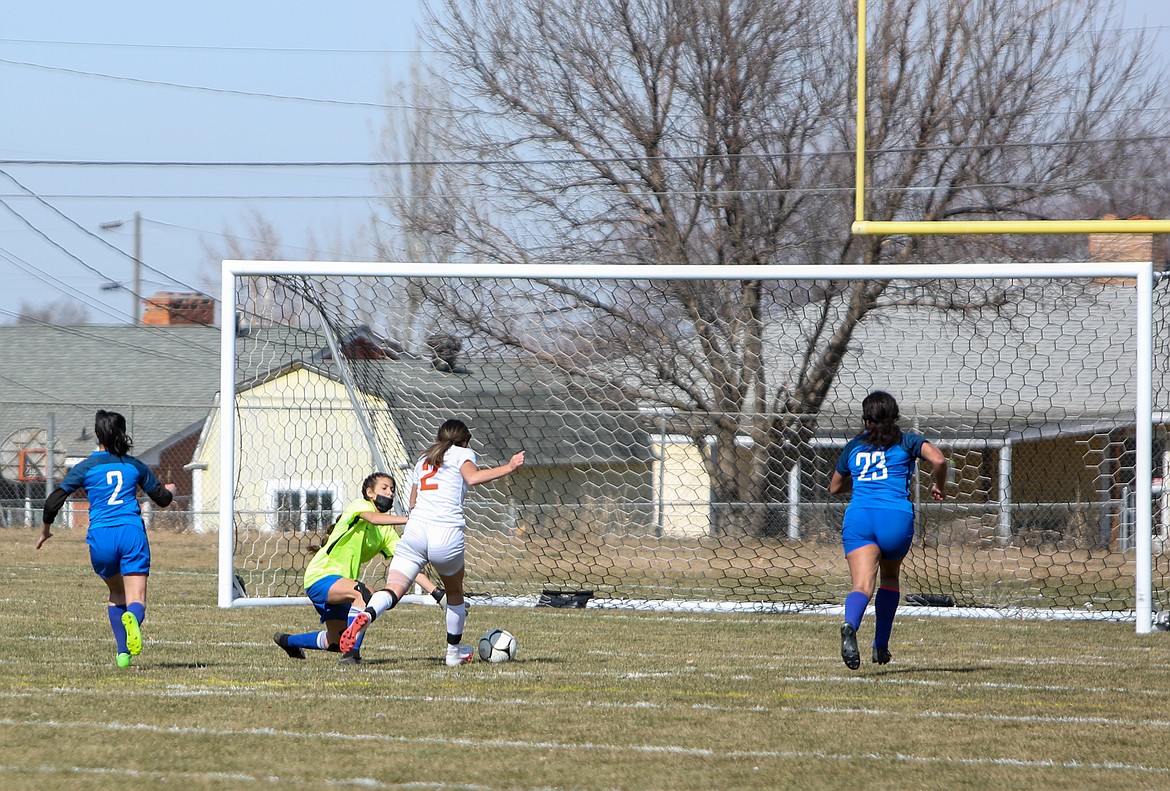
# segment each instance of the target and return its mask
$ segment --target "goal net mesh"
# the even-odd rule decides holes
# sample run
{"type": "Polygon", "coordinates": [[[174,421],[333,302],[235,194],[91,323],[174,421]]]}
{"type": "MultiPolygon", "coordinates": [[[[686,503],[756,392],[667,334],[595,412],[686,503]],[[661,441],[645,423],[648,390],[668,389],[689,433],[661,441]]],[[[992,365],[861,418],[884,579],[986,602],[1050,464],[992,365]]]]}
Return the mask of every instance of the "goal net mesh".
{"type": "MultiPolygon", "coordinates": [[[[658,280],[240,276],[236,282],[235,571],[249,597],[302,597],[302,570],[366,475],[379,468],[397,477],[400,509],[409,495],[409,469],[448,417],[467,422],[481,466],[497,465],[524,449],[528,463],[514,475],[469,490],[467,497],[467,588],[472,597],[538,603],[657,608],[671,606],[802,610],[840,604],[850,585],[839,537],[847,497],[829,495],[828,482],[841,449],[859,430],[860,401],[873,389],[887,390],[900,402],[903,429],[917,431],[943,450],[952,465],[948,498],[933,502],[924,469],[913,491],[917,532],[901,578],[904,601],[925,606],[1131,618],[1135,607],[1134,524],[1141,497],[1152,498],[1155,539],[1165,536],[1164,431],[1154,433],[1154,492],[1135,492],[1135,289],[1131,281],[1103,278],[922,280],[658,280]]],[[[1166,403],[1166,287],[1155,294],[1155,415],[1166,403]]],[[[1166,560],[1155,550],[1154,610],[1165,609],[1166,560]]],[[[366,582],[380,583],[385,567],[372,564],[366,582]]]]}

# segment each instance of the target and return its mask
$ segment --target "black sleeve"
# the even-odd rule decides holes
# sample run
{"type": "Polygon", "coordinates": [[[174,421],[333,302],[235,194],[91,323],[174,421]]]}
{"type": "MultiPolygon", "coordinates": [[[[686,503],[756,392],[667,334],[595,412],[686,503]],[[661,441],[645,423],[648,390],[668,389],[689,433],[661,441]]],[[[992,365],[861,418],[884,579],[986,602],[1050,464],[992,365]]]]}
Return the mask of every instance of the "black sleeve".
{"type": "Polygon", "coordinates": [[[47,498],[46,497],[42,520],[46,524],[52,524],[68,497],[68,493],[58,486],[47,498]]]}
{"type": "Polygon", "coordinates": [[[167,507],[173,500],[173,493],[162,484],[160,483],[154,490],[148,493],[149,497],[153,500],[154,503],[161,507],[167,507]]]}

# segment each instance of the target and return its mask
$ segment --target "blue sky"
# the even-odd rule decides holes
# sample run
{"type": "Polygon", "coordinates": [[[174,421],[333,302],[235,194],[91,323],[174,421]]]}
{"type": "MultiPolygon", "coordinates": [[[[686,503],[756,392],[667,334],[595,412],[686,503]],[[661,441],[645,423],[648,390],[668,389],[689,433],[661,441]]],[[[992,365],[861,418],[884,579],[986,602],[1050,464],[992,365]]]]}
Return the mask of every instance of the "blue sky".
{"type": "MultiPolygon", "coordinates": [[[[0,140],[0,197],[14,212],[0,207],[0,321],[11,322],[23,302],[40,305],[75,299],[85,306],[93,323],[126,322],[131,314],[131,296],[126,290],[103,290],[103,284],[132,281],[133,213],[140,212],[144,295],[163,290],[216,289],[218,269],[210,263],[205,247],[225,249],[225,231],[247,237],[252,213],[259,213],[275,226],[289,258],[311,257],[304,247],[310,233],[324,243],[364,224],[377,191],[366,168],[157,167],[15,164],[12,160],[159,162],[274,162],[366,161],[378,158],[378,134],[386,119],[387,87],[406,78],[418,44],[415,29],[419,10],[415,0],[355,0],[329,4],[299,0],[206,0],[198,4],[67,0],[53,3],[8,3],[0,36],[0,94],[6,101],[0,140]],[[120,220],[122,227],[103,230],[100,226],[120,220]]],[[[1170,49],[1169,0],[1124,0],[1127,26],[1147,28],[1160,50],[1170,49]]]]}

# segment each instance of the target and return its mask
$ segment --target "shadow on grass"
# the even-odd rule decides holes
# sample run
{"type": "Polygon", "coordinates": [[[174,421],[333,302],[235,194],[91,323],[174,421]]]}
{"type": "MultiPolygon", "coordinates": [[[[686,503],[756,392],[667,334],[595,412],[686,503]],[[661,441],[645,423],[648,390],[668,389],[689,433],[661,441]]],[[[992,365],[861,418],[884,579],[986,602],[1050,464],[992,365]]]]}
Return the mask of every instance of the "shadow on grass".
{"type": "Polygon", "coordinates": [[[148,665],[139,666],[143,669],[184,669],[195,670],[206,669],[212,666],[213,663],[208,662],[191,661],[187,662],[152,662],[148,665]]]}
{"type": "Polygon", "coordinates": [[[870,675],[877,676],[909,674],[935,673],[958,674],[980,672],[991,670],[990,668],[969,666],[926,666],[922,667],[912,667],[875,671],[870,675]]]}

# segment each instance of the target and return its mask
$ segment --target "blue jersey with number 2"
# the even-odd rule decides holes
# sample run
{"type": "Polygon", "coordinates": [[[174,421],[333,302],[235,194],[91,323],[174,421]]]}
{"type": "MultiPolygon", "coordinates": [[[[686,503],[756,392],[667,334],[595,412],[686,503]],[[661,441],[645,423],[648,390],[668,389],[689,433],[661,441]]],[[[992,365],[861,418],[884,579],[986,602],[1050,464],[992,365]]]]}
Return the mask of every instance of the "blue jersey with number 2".
{"type": "Polygon", "coordinates": [[[871,446],[863,435],[855,438],[847,444],[836,465],[836,471],[842,475],[848,475],[852,480],[852,492],[849,508],[860,507],[891,509],[912,512],[913,508],[910,498],[912,479],[917,459],[921,457],[921,448],[925,441],[921,435],[903,431],[900,441],[887,449],[871,446]]]}
{"type": "Polygon", "coordinates": [[[118,457],[104,451],[97,451],[72,468],[59,487],[69,494],[80,488],[84,488],[90,505],[89,514],[89,525],[90,529],[142,524],[141,510],[137,498],[137,489],[141,488],[146,492],[154,491],[159,485],[156,477],[144,463],[129,455],[118,457]]]}

